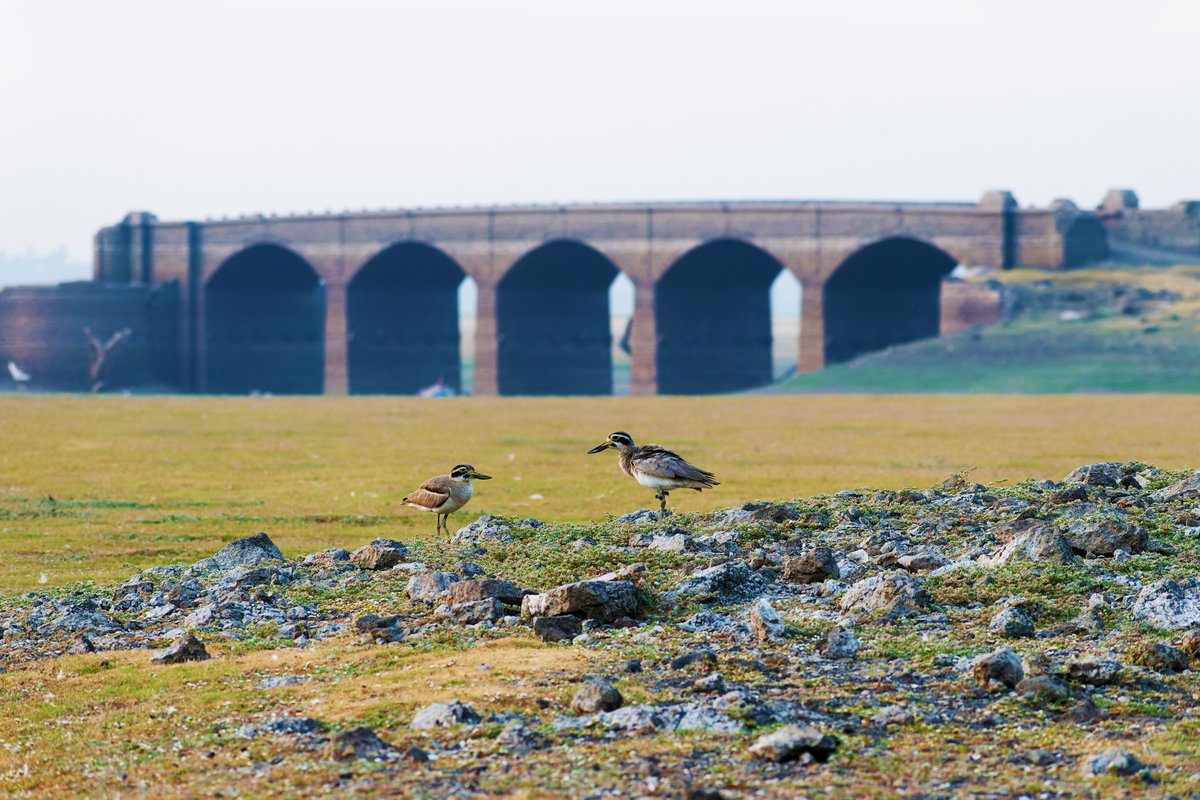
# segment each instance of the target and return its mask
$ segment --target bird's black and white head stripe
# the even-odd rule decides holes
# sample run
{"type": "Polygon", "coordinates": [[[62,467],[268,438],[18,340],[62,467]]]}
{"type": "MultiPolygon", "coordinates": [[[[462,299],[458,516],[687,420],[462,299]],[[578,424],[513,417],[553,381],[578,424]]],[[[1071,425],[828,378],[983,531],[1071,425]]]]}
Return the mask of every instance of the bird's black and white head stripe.
{"type": "Polygon", "coordinates": [[[474,471],[473,465],[465,464],[459,464],[454,467],[450,473],[452,478],[461,479],[469,477],[474,471]]]}
{"type": "Polygon", "coordinates": [[[614,444],[629,447],[633,447],[633,439],[628,433],[620,431],[609,433],[608,440],[614,444]]]}

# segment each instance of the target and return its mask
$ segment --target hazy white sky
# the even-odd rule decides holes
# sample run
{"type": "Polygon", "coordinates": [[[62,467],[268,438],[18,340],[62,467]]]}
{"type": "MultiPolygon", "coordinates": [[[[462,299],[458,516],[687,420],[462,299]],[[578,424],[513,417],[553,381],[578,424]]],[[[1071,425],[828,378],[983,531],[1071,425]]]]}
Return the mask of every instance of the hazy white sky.
{"type": "Polygon", "coordinates": [[[422,205],[639,199],[832,198],[974,200],[988,187],[1010,187],[1024,205],[1066,196],[1092,206],[1109,186],[1133,186],[1147,206],[1200,196],[1200,5],[1193,2],[1034,0],[842,0],[838,2],[485,0],[278,2],[77,2],[0,0],[0,253],[67,247],[72,260],[90,262],[92,233],[137,208],[175,219],[250,213],[422,205]]]}

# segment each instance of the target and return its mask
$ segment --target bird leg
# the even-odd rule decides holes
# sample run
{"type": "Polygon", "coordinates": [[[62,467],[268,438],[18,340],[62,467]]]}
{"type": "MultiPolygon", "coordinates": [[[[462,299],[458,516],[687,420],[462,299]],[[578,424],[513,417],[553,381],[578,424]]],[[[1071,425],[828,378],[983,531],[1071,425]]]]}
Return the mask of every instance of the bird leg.
{"type": "Polygon", "coordinates": [[[664,520],[667,512],[666,507],[666,499],[668,494],[669,493],[661,489],[656,491],[656,495],[660,502],[660,522],[664,520]]]}
{"type": "Polygon", "coordinates": [[[439,534],[443,531],[444,525],[444,516],[440,513],[436,515],[437,523],[437,528],[436,533],[439,534]]]}

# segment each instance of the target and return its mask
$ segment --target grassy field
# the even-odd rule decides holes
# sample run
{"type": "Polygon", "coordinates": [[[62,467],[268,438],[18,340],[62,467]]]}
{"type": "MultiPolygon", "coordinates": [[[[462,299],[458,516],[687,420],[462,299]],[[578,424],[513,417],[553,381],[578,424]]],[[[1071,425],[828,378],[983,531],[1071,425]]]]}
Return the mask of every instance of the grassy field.
{"type": "Polygon", "coordinates": [[[1168,268],[1091,268],[1062,273],[1028,270],[1011,270],[982,276],[1008,284],[1015,301],[1015,316],[1007,323],[889,348],[818,372],[796,376],[766,392],[957,392],[990,393],[1138,392],[1142,391],[1200,393],[1200,269],[1191,265],[1168,268]],[[1150,293],[1169,292],[1175,297],[1168,302],[1148,299],[1136,304],[1113,289],[1133,286],[1150,293]]]}
{"type": "Polygon", "coordinates": [[[620,474],[612,454],[584,455],[612,429],[671,446],[717,474],[723,485],[710,492],[673,494],[672,505],[686,512],[712,509],[764,498],[792,498],[856,487],[926,487],[959,470],[974,468],[977,481],[1059,478],[1082,462],[1137,459],[1176,469],[1200,463],[1200,400],[1189,396],[1131,395],[1123,396],[807,396],[690,398],[462,399],[431,401],[397,398],[247,398],[11,396],[0,398],[0,592],[15,593],[87,580],[118,580],[154,564],[197,561],[232,539],[266,530],[290,558],[330,546],[354,548],[380,535],[403,539],[433,530],[433,518],[402,508],[398,501],[424,478],[466,461],[496,478],[481,485],[469,508],[451,519],[452,530],[482,513],[496,513],[582,523],[653,505],[653,495],[620,474]]]}

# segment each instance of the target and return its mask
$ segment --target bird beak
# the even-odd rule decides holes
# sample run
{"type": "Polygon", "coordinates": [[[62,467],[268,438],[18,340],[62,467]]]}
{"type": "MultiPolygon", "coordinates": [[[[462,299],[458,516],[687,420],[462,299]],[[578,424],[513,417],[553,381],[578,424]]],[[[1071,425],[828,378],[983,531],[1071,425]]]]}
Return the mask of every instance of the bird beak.
{"type": "Polygon", "coordinates": [[[587,454],[595,454],[603,451],[613,446],[612,445],[611,442],[607,441],[587,451],[587,454]]]}
{"type": "Polygon", "coordinates": [[[472,472],[470,477],[473,479],[482,480],[490,480],[491,476],[486,475],[476,472],[472,472]]]}

